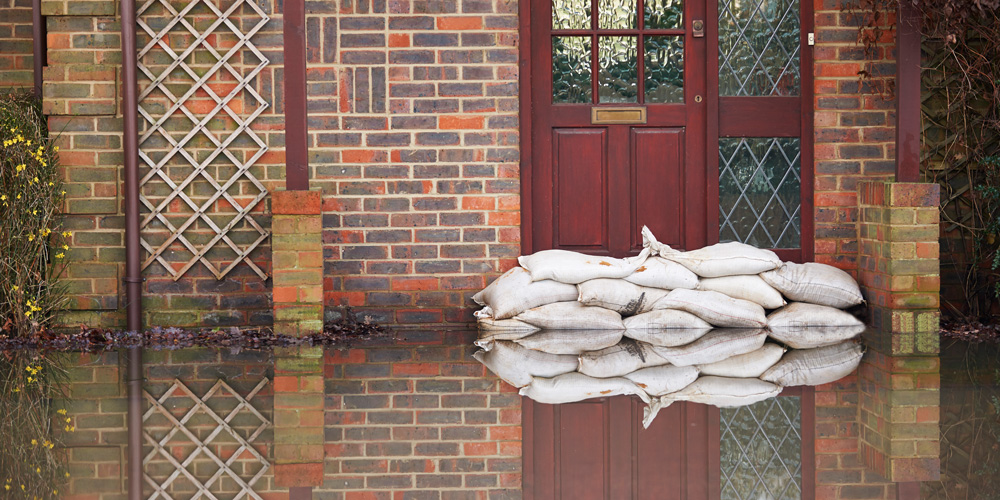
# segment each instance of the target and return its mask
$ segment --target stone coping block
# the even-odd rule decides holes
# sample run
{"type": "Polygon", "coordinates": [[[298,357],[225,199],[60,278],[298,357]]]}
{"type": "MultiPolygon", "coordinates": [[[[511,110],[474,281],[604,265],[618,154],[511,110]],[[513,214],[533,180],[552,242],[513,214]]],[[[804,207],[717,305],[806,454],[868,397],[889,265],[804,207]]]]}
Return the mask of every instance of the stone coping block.
{"type": "Polygon", "coordinates": [[[283,189],[278,189],[271,192],[271,206],[273,215],[320,215],[322,202],[322,190],[318,188],[306,191],[304,190],[297,190],[291,191],[283,189]]]}

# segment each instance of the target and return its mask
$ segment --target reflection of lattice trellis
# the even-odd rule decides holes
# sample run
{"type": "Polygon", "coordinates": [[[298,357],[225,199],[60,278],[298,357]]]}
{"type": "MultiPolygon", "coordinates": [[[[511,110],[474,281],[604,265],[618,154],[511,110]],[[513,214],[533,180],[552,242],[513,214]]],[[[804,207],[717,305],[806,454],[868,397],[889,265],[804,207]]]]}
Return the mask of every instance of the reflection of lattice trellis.
{"type": "Polygon", "coordinates": [[[267,145],[249,126],[269,105],[251,84],[269,62],[250,40],[270,19],[253,0],[233,0],[222,9],[210,0],[188,0],[179,11],[169,0],[146,0],[138,9],[137,24],[149,39],[139,52],[138,70],[151,82],[141,90],[139,112],[147,124],[139,139],[140,156],[148,169],[142,178],[140,200],[149,211],[143,220],[142,244],[149,254],[143,268],[157,261],[177,280],[200,261],[220,280],[243,260],[263,279],[267,275],[247,257],[270,234],[249,214],[268,192],[249,169],[268,149],[267,145]],[[235,255],[223,267],[211,262],[207,254],[220,242],[235,255]],[[160,241],[152,241],[147,229],[162,226],[169,234],[160,241]],[[176,267],[170,262],[177,242],[191,255],[182,255],[176,267]],[[251,228],[234,237],[236,228],[251,228]],[[256,108],[243,117],[244,107],[256,108]],[[245,33],[238,26],[252,25],[245,33]],[[230,19],[242,10],[240,19],[230,19]],[[260,62],[246,64],[251,57],[260,62]],[[242,73],[234,65],[246,69],[242,73]]]}
{"type": "Polygon", "coordinates": [[[192,492],[191,500],[203,497],[216,500],[224,493],[226,498],[237,500],[246,496],[262,500],[252,487],[269,469],[269,462],[254,446],[254,442],[270,424],[269,420],[256,409],[249,401],[269,383],[265,377],[244,397],[220,379],[200,398],[178,379],[158,399],[143,391],[150,406],[143,416],[145,442],[153,448],[143,458],[144,480],[153,490],[148,500],[162,498],[169,500],[176,499],[180,493],[192,492]],[[153,419],[165,420],[165,426],[154,425],[153,419]],[[226,492],[235,483],[238,493],[226,492]],[[223,400],[228,400],[229,405],[220,410],[223,400]],[[242,433],[237,429],[237,424],[246,430],[242,433]],[[205,469],[215,470],[210,476],[205,469]]]}

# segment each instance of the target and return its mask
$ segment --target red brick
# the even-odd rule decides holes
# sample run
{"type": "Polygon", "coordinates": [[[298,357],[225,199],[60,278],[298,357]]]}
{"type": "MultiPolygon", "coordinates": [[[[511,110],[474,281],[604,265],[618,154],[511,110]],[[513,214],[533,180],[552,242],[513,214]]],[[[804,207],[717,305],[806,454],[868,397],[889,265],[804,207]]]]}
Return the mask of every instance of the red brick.
{"type": "Polygon", "coordinates": [[[278,486],[287,487],[321,486],[323,483],[323,463],[282,464],[274,464],[274,470],[275,482],[278,486]]]}

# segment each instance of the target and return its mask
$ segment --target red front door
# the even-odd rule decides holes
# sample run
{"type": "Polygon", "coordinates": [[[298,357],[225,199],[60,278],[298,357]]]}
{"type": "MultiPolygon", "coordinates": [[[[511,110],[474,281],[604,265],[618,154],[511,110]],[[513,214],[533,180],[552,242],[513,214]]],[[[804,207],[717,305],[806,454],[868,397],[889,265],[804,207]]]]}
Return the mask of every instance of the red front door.
{"type": "Polygon", "coordinates": [[[696,248],[705,245],[708,210],[706,200],[706,71],[705,2],[697,0],[560,0],[531,3],[531,108],[530,238],[532,250],[556,248],[623,257],[642,248],[641,227],[647,224],[660,241],[681,248],[696,248]]]}

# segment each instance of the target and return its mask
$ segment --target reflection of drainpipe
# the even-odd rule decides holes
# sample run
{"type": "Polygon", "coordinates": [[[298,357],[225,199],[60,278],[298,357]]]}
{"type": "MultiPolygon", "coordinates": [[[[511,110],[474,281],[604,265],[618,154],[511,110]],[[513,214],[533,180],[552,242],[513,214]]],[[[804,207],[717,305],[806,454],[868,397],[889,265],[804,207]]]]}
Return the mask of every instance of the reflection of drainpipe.
{"type": "Polygon", "coordinates": [[[141,500],[143,487],[142,443],[143,427],[142,415],[143,411],[142,404],[143,367],[142,362],[143,349],[139,347],[128,348],[127,361],[127,387],[128,409],[127,417],[128,447],[128,463],[127,467],[128,487],[128,500],[141,500]]]}

